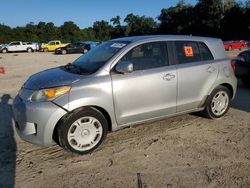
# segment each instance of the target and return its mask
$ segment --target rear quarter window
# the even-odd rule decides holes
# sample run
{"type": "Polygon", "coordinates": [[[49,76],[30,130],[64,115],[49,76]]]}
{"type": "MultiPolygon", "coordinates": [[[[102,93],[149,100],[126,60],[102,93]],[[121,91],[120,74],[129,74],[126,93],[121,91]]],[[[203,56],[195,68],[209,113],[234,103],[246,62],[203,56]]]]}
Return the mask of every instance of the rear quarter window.
{"type": "Polygon", "coordinates": [[[197,42],[199,43],[199,47],[202,60],[205,60],[203,61],[208,60],[213,60],[214,59],[212,54],[209,49],[206,45],[207,44],[205,44],[202,42],[197,42]]]}

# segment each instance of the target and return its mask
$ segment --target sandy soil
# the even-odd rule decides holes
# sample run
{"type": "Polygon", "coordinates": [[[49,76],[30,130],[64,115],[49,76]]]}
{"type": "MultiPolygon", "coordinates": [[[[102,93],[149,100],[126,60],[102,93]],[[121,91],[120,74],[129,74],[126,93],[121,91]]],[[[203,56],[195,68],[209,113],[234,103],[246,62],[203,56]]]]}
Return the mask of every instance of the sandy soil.
{"type": "MultiPolygon", "coordinates": [[[[0,66],[5,66],[6,74],[0,76],[0,187],[19,187],[23,188],[46,187],[137,187],[137,172],[141,175],[143,187],[217,187],[250,187],[250,89],[245,87],[239,82],[238,92],[231,108],[226,116],[218,120],[212,120],[189,114],[151,123],[140,125],[110,133],[102,146],[92,154],[83,156],[74,155],[66,152],[56,145],[49,148],[45,148],[24,142],[17,136],[13,127],[11,105],[14,97],[23,83],[30,75],[42,70],[71,62],[80,55],[73,55],[57,56],[50,53],[13,53],[9,54],[0,54],[0,66]]],[[[237,52],[229,53],[233,57],[237,52]]]]}

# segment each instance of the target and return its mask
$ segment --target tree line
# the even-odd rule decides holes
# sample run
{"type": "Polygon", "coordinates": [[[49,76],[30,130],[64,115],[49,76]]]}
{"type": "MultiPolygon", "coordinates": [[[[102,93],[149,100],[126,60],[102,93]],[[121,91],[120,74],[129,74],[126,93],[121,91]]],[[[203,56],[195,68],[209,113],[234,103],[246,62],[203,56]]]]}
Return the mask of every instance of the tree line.
{"type": "Polygon", "coordinates": [[[93,40],[96,41],[105,41],[114,38],[129,36],[155,34],[176,34],[193,35],[217,37],[224,39],[222,40],[250,39],[250,0],[243,3],[233,0],[198,0],[195,5],[187,4],[184,0],[180,0],[176,5],[168,8],[163,8],[156,19],[149,17],[136,15],[132,13],[128,14],[122,21],[121,16],[117,16],[108,21],[103,20],[94,22],[92,27],[82,29],[73,22],[71,21],[66,21],[62,26],[56,26],[51,22],[40,22],[37,24],[29,23],[22,27],[18,27],[12,28],[4,24],[0,24],[0,43],[6,43],[17,40],[26,41],[35,41],[46,42],[52,40],[58,39],[64,42],[85,41],[93,40]]]}

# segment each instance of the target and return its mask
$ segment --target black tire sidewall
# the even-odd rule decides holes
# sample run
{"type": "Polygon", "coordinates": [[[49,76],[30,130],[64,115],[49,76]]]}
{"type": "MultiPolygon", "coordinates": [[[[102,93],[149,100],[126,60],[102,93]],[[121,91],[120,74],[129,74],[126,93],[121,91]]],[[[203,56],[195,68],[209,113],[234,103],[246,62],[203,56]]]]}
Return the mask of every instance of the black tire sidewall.
{"type": "Polygon", "coordinates": [[[62,147],[65,149],[74,153],[81,154],[85,154],[90,153],[93,151],[103,142],[107,135],[108,129],[108,123],[106,119],[101,112],[96,109],[90,108],[85,108],[87,109],[83,109],[74,111],[65,118],[65,120],[60,123],[58,129],[58,139],[61,147],[62,147]],[[103,129],[103,132],[102,137],[98,143],[94,147],[89,150],[84,151],[80,151],[76,150],[70,146],[70,145],[67,138],[69,128],[76,120],[82,117],[86,117],[87,116],[94,117],[100,122],[103,129]]]}
{"type": "Polygon", "coordinates": [[[228,111],[230,107],[231,103],[231,99],[232,97],[230,92],[229,89],[223,86],[219,86],[215,88],[210,95],[207,101],[206,108],[204,112],[205,112],[205,115],[213,119],[216,119],[221,117],[225,115],[228,111]],[[215,95],[219,92],[222,91],[223,91],[227,93],[229,99],[227,108],[223,114],[219,115],[219,116],[213,113],[211,105],[213,99],[215,95]]]}

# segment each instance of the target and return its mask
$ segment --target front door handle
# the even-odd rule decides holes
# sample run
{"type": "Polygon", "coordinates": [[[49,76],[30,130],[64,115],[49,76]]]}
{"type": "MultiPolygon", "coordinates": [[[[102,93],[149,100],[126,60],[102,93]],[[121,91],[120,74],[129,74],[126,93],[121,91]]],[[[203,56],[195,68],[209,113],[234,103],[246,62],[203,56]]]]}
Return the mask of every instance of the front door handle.
{"type": "Polygon", "coordinates": [[[207,68],[207,72],[212,73],[217,70],[216,69],[214,66],[210,66],[207,68]]]}
{"type": "Polygon", "coordinates": [[[175,75],[170,73],[166,74],[163,76],[163,78],[164,80],[169,81],[173,79],[174,77],[175,79],[175,75]]]}

